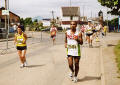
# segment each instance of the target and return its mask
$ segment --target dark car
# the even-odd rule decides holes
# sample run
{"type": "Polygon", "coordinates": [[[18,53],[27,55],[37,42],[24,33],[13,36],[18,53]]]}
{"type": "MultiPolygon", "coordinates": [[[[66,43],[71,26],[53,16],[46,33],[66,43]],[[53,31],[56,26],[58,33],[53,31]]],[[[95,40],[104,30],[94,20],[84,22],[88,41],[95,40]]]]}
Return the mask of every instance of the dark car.
{"type": "Polygon", "coordinates": [[[9,29],[9,33],[14,33],[14,31],[15,33],[14,28],[10,27],[9,29]]]}
{"type": "Polygon", "coordinates": [[[42,29],[42,31],[50,31],[50,28],[44,28],[46,29],[42,29]]]}
{"type": "Polygon", "coordinates": [[[70,28],[66,28],[66,30],[70,30],[70,28]]]}
{"type": "Polygon", "coordinates": [[[63,30],[62,27],[57,27],[57,31],[58,30],[62,31],[63,30]]]}

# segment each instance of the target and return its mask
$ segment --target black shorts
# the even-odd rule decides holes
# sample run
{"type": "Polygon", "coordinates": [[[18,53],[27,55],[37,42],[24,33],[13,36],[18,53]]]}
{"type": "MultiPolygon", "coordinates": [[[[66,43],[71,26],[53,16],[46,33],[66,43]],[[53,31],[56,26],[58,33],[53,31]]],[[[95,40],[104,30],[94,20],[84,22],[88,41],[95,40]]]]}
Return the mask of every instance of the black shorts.
{"type": "Polygon", "coordinates": [[[16,49],[19,50],[27,50],[27,46],[17,46],[16,49]]]}
{"type": "Polygon", "coordinates": [[[88,34],[87,32],[86,35],[86,36],[90,36],[94,34],[92,33],[88,34]]]}
{"type": "MultiPolygon", "coordinates": [[[[82,57],[80,56],[73,56],[71,57],[76,58],[80,59],[82,57]]],[[[72,56],[70,55],[66,55],[69,57],[70,57],[72,56]]]]}
{"type": "Polygon", "coordinates": [[[93,30],[92,29],[93,33],[97,32],[97,30],[93,30]]]}
{"type": "Polygon", "coordinates": [[[57,37],[56,36],[56,35],[52,35],[51,38],[57,37]]]}

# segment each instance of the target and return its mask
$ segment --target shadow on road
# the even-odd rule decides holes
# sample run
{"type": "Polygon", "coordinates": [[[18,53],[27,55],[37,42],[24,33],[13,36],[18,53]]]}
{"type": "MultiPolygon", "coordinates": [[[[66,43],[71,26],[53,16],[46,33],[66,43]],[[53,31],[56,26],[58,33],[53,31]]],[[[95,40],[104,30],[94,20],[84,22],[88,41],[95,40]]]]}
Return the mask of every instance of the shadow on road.
{"type": "Polygon", "coordinates": [[[115,46],[117,45],[110,44],[106,45],[109,47],[115,46]]]}
{"type": "Polygon", "coordinates": [[[45,64],[41,64],[43,65],[29,65],[26,67],[31,68],[38,67],[45,66],[45,64]]]}
{"type": "Polygon", "coordinates": [[[100,46],[93,46],[93,48],[100,48],[100,46]]]}
{"type": "Polygon", "coordinates": [[[78,82],[82,82],[92,80],[101,80],[101,77],[88,76],[83,77],[85,78],[79,79],[78,78],[78,82]]]}

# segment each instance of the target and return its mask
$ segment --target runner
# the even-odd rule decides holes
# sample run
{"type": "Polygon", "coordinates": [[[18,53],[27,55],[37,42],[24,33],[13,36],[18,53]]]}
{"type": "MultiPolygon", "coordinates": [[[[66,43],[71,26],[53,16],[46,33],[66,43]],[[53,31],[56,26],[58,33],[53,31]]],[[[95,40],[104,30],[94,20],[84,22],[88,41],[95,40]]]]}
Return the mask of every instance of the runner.
{"type": "Polygon", "coordinates": [[[99,24],[97,24],[95,28],[96,28],[96,42],[99,42],[99,37],[101,30],[101,25],[99,24]]]}
{"type": "Polygon", "coordinates": [[[57,29],[53,24],[50,30],[51,37],[53,41],[53,46],[55,44],[55,40],[57,29]]]}
{"type": "Polygon", "coordinates": [[[103,27],[104,36],[106,36],[107,31],[108,27],[106,26],[103,27]]]}
{"type": "Polygon", "coordinates": [[[81,56],[80,49],[80,43],[82,45],[83,44],[82,33],[80,33],[76,30],[77,24],[76,22],[72,21],[70,25],[70,27],[71,29],[67,31],[66,30],[65,37],[65,48],[67,48],[67,56],[69,67],[71,71],[70,75],[69,75],[74,82],[77,82],[78,78],[77,77],[79,69],[79,61],[81,56]],[[73,62],[74,60],[74,64],[73,62]],[[76,67],[73,67],[74,66],[76,67]]]}
{"type": "Polygon", "coordinates": [[[87,24],[85,31],[86,31],[86,38],[88,41],[89,47],[92,47],[92,40],[93,30],[91,22],[91,20],[89,20],[88,22],[88,26],[87,24]]]}
{"type": "Polygon", "coordinates": [[[14,41],[16,42],[14,42],[16,45],[16,49],[17,47],[18,54],[20,58],[20,60],[22,64],[20,66],[21,68],[27,66],[26,57],[25,58],[27,47],[26,43],[27,37],[28,36],[24,33],[23,32],[20,26],[18,26],[17,30],[17,34],[16,32],[15,37],[14,41]],[[22,53],[22,51],[23,51],[23,52],[22,53]]]}

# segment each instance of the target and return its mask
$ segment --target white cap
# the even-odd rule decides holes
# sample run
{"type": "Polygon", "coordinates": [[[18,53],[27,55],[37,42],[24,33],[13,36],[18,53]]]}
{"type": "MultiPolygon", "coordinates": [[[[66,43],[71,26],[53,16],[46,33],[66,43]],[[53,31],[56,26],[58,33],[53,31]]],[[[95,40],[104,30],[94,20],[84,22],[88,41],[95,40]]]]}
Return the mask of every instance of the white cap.
{"type": "Polygon", "coordinates": [[[88,22],[91,22],[93,20],[88,20],[88,22]]]}

